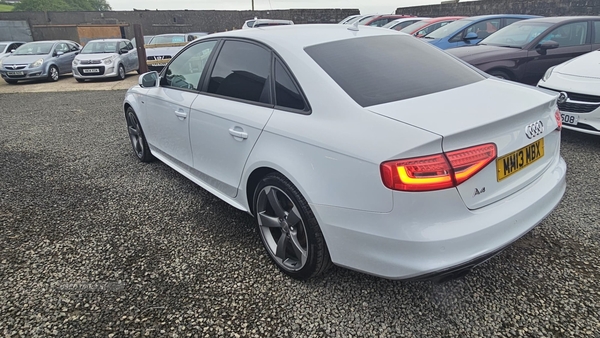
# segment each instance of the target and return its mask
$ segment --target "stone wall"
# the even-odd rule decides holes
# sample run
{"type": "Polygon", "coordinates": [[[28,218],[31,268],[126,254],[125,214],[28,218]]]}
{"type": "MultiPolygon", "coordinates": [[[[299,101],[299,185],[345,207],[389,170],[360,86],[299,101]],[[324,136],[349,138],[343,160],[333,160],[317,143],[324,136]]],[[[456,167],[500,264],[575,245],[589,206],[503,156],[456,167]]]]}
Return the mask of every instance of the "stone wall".
{"type": "Polygon", "coordinates": [[[397,8],[396,13],[403,14],[432,17],[457,15],[466,16],[470,16],[492,14],[526,14],[546,16],[565,16],[600,15],[600,0],[481,0],[479,1],[473,1],[424,6],[406,7],[397,8]]]}
{"type": "Polygon", "coordinates": [[[48,29],[44,29],[43,34],[41,27],[68,25],[97,24],[127,24],[124,28],[126,37],[133,38],[133,24],[141,24],[144,34],[151,35],[166,33],[204,32],[217,32],[240,28],[244,21],[255,17],[267,19],[280,19],[293,20],[296,24],[313,23],[337,23],[347,16],[360,13],[358,9],[291,9],[289,10],[252,11],[183,10],[161,11],[140,10],[128,11],[88,12],[0,12],[0,20],[27,21],[32,29],[33,40],[50,39],[60,39],[65,37],[46,37],[48,29]],[[36,26],[41,28],[36,30],[36,26]]]}

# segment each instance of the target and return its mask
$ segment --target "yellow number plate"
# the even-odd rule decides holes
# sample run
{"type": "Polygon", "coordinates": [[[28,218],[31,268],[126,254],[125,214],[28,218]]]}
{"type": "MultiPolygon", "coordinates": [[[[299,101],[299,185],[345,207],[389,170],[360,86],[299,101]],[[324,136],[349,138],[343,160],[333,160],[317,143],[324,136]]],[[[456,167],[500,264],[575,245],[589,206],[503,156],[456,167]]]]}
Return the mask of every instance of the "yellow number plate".
{"type": "Polygon", "coordinates": [[[522,148],[516,151],[506,155],[496,160],[497,174],[497,181],[500,181],[533,163],[544,156],[544,140],[543,138],[522,148]]]}

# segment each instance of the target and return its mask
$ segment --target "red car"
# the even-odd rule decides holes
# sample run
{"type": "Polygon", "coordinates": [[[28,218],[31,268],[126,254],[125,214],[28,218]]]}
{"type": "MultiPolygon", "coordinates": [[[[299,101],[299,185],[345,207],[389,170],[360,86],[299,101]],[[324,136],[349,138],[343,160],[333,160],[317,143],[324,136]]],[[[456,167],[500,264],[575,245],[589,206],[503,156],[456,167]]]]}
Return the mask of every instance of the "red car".
{"type": "Polygon", "coordinates": [[[447,24],[457,20],[465,18],[464,16],[449,16],[447,17],[441,17],[426,19],[415,23],[400,30],[401,32],[413,35],[418,37],[422,37],[447,24]]]}
{"type": "Polygon", "coordinates": [[[366,18],[361,19],[359,22],[360,25],[372,26],[377,27],[381,27],[394,20],[401,18],[406,18],[411,17],[413,16],[405,15],[373,15],[375,16],[370,16],[368,19],[366,18]]]}

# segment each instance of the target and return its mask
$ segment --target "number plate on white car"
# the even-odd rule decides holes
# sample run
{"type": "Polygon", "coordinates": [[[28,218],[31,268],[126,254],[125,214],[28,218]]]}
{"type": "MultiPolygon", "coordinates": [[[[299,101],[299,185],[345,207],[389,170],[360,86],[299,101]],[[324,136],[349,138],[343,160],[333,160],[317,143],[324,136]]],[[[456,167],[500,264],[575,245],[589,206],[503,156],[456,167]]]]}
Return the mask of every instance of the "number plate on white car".
{"type": "Polygon", "coordinates": [[[561,113],[562,122],[565,124],[573,125],[577,125],[578,124],[579,116],[565,113],[561,113]]]}
{"type": "Polygon", "coordinates": [[[83,69],[83,73],[99,73],[100,71],[100,70],[96,68],[92,68],[90,69],[83,69]]]}
{"type": "Polygon", "coordinates": [[[24,71],[10,71],[6,73],[9,75],[18,76],[20,76],[24,75],[24,71]]]}

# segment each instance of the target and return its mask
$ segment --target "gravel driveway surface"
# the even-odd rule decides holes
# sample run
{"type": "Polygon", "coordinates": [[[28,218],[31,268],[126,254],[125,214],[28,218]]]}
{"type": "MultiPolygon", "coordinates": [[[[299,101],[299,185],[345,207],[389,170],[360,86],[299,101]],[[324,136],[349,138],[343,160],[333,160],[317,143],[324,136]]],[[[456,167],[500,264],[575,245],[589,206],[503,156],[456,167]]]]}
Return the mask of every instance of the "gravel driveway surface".
{"type": "Polygon", "coordinates": [[[387,281],[336,267],[321,278],[307,282],[294,281],[279,273],[264,252],[250,216],[227,205],[161,163],[141,164],[133,156],[120,107],[125,91],[0,94],[0,334],[6,336],[48,337],[201,336],[307,337],[336,336],[344,337],[391,336],[440,337],[514,336],[541,337],[600,336],[600,220],[600,138],[564,131],[563,154],[569,166],[567,194],[558,209],[532,232],[464,278],[444,283],[387,281]]]}

